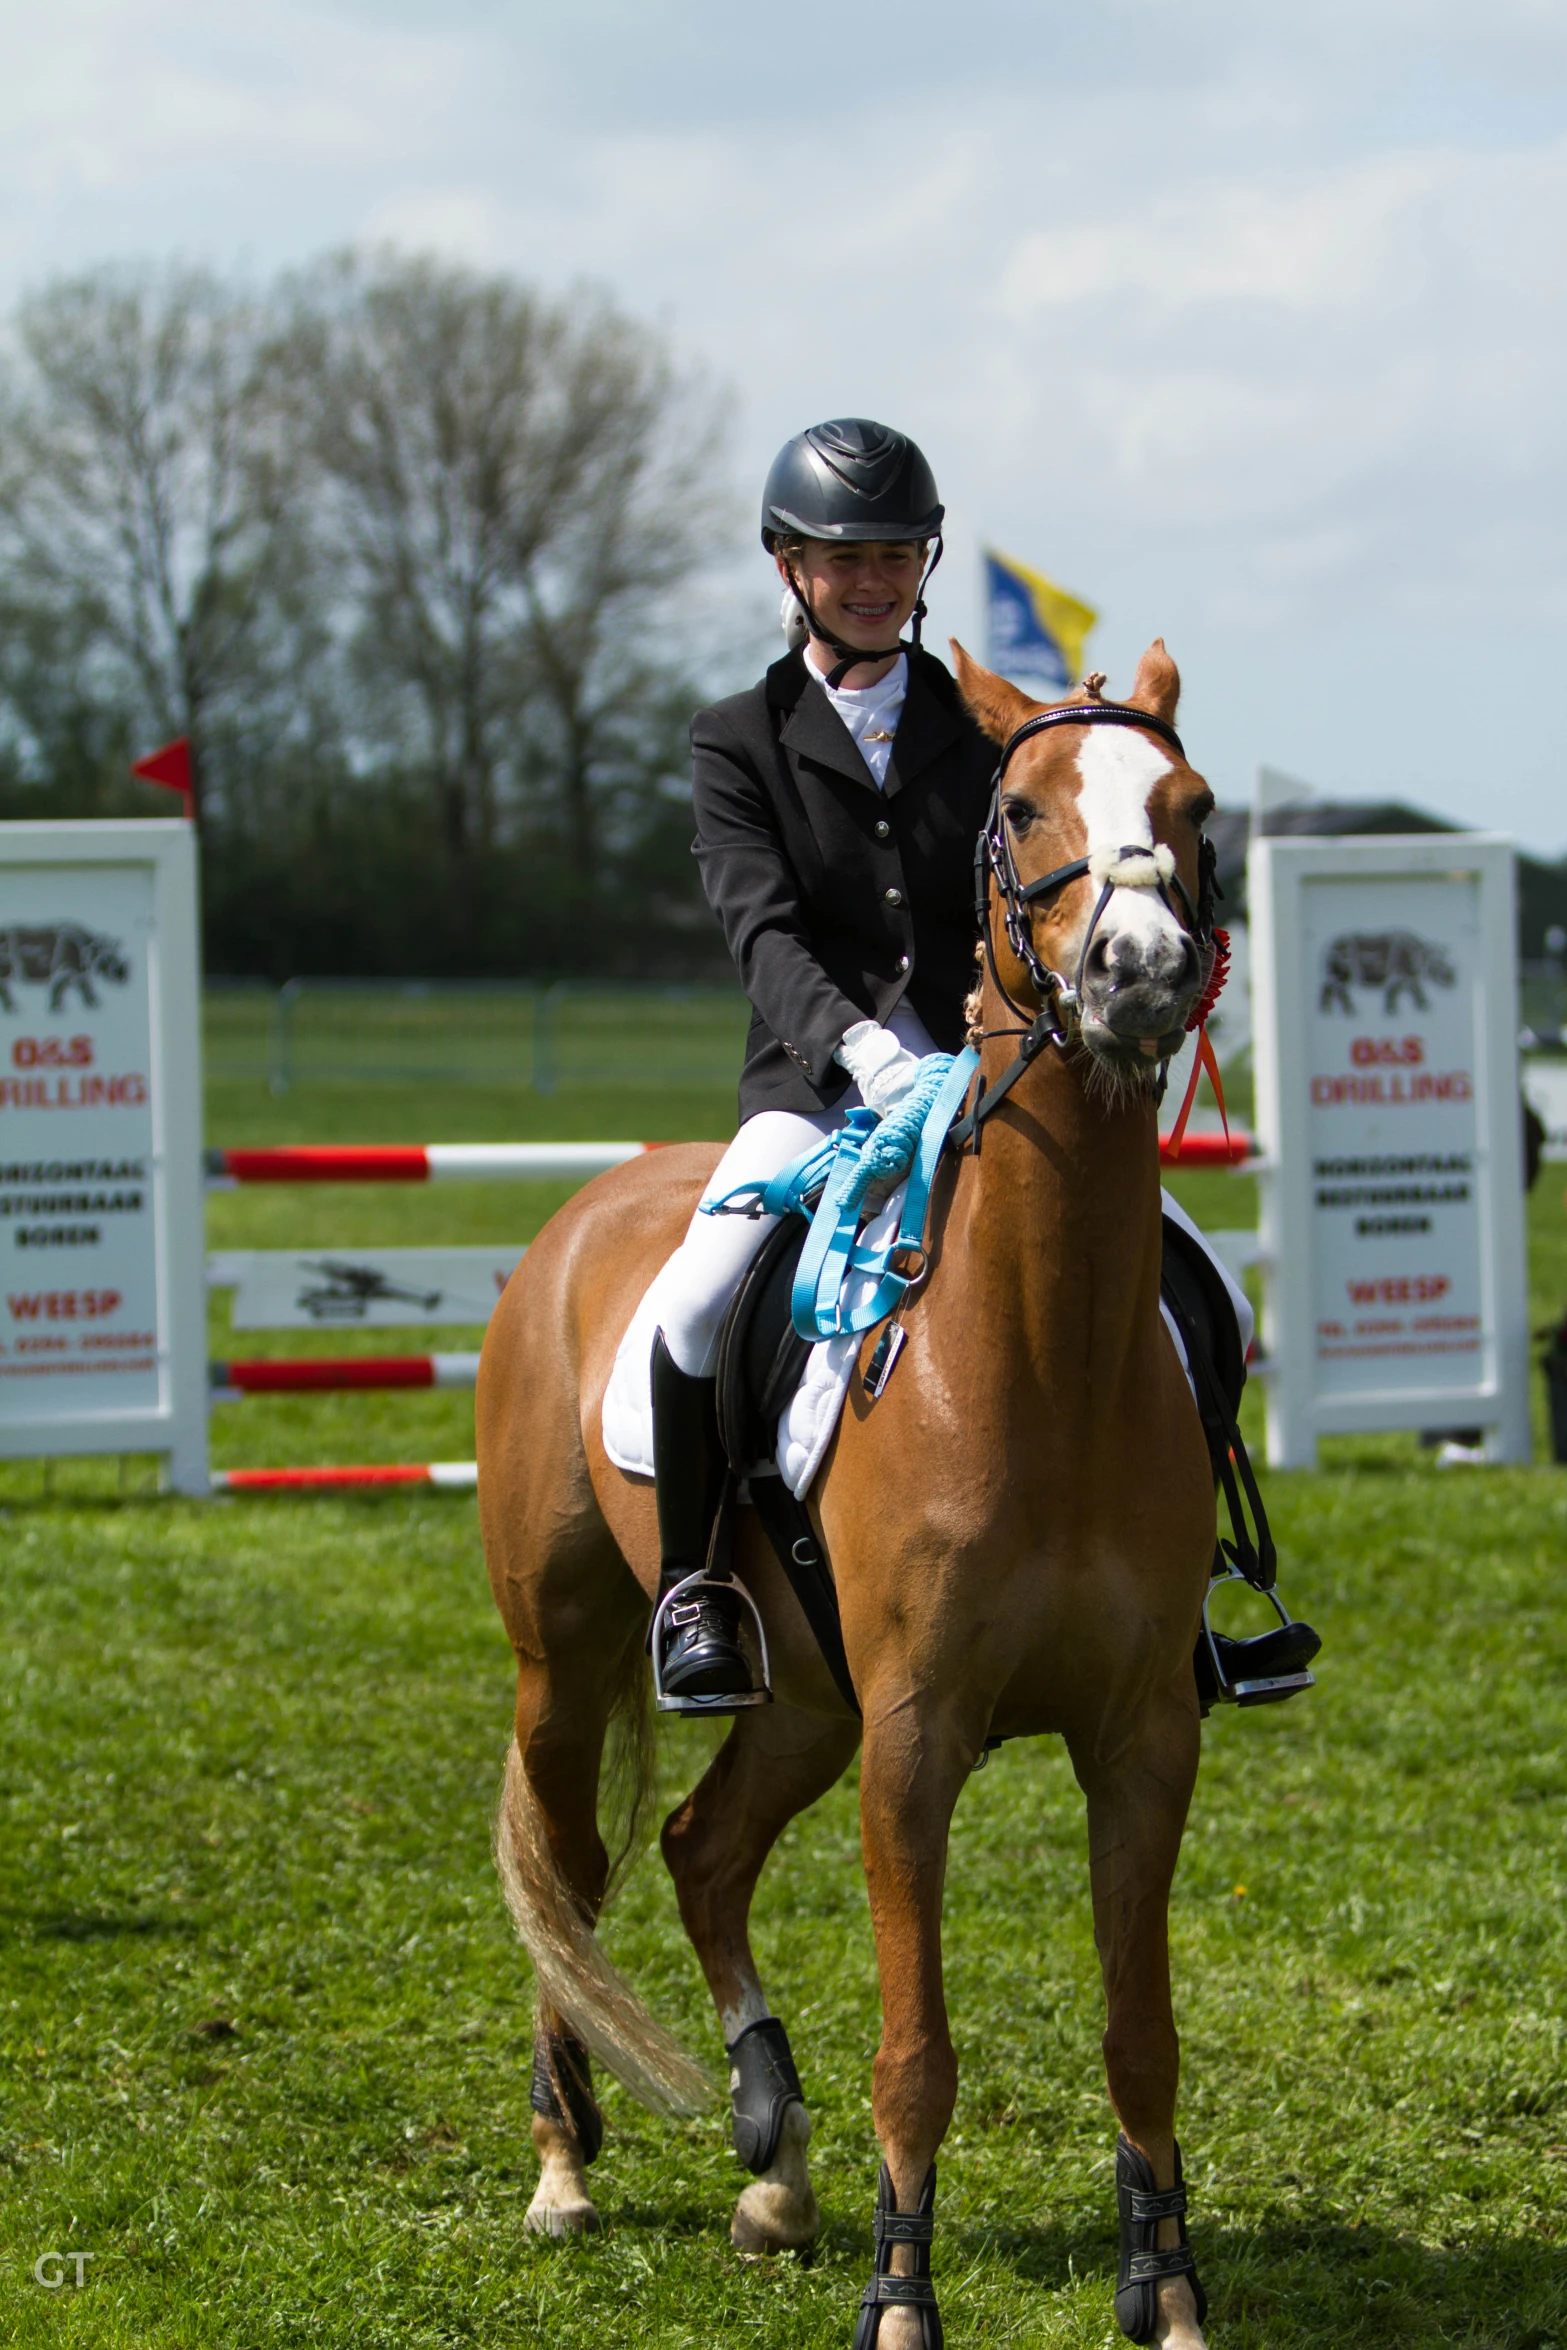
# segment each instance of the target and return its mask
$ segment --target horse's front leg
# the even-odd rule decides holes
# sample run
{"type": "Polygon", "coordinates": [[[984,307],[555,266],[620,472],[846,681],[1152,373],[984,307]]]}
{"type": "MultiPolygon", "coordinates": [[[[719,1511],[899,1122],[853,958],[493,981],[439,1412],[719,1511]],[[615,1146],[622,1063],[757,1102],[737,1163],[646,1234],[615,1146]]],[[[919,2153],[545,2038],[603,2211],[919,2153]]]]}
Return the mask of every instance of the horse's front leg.
{"type": "Polygon", "coordinates": [[[1174,2124],[1180,2055],[1171,2002],[1168,1936],[1168,1902],[1199,1758],[1200,1724],[1190,1670],[1184,1660],[1174,1683],[1155,1696],[1112,1745],[1106,1722],[1095,1739],[1068,1737],[1074,1768],[1087,1799],[1095,1931],[1108,2005],[1104,2046],[1109,2092],[1124,2134],[1116,2165],[1124,2247],[1116,2316],[1131,2338],[1176,2350],[1205,2350],[1201,2324],[1205,2303],[1194,2266],[1180,2274],[1185,2219],[1157,2210],[1180,2186],[1174,2124]],[[1129,2247],[1168,2256],[1168,2274],[1125,2278],[1129,2247]]]}
{"type": "Polygon", "coordinates": [[[956,2098],[957,2070],[945,2008],[941,1943],[941,1911],[950,1823],[955,1803],[976,1758],[976,1744],[965,1737],[950,1708],[924,1689],[889,1687],[882,1677],[867,1700],[861,1792],[862,1843],[881,1983],[883,2023],[873,2076],[873,2116],[886,2164],[879,2199],[878,2279],[868,2290],[855,2350],[926,2350],[939,2339],[929,2278],[934,2158],[949,2126],[956,2098]]]}
{"type": "Polygon", "coordinates": [[[783,1703],[737,1715],[730,1735],[697,1788],[666,1822],[661,1841],[686,1926],[719,2013],[730,2066],[736,2152],[756,2176],[739,2198],[731,2228],[732,2242],[749,2256],[804,2249],[815,2240],[820,2220],[805,2158],[811,2127],[786,2035],[764,1995],[748,1937],[749,1908],[761,1869],[784,1827],[835,1783],[852,1760],[860,1732],[854,1719],[817,1716],[783,1703]]]}

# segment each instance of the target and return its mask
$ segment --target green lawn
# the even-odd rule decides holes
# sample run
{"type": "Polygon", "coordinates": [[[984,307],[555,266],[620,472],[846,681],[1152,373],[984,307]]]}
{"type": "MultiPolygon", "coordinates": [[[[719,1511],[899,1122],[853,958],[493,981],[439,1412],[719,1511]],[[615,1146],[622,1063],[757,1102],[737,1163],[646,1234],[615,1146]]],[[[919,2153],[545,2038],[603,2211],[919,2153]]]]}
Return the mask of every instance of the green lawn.
{"type": "MultiPolygon", "coordinates": [[[[510,1659],[484,1585],[471,1500],[430,1497],[183,1504],[122,1495],[109,1465],[0,1471],[8,1607],[0,1661],[0,2341],[120,2346],[559,2344],[847,2346],[868,2258],[875,2158],[867,2099],[878,2006],[849,1781],[794,1830],[761,1887],[758,1949],[806,2078],[826,2232],[816,2264],[748,2268],[728,2248],[726,2220],[741,2183],[721,2115],[670,2127],[608,2092],[609,2142],[594,2175],[606,2234],[567,2248],[524,2239],[530,1989],[491,1877],[486,1832],[510,1720],[510,1659]],[[31,2273],[42,2252],[90,2253],[84,2286],[45,2291],[31,2273]]],[[[1561,1887],[1567,1483],[1554,1470],[1437,1473],[1409,1439],[1334,1444],[1321,1474],[1266,1481],[1293,1600],[1326,1634],[1321,1688],[1279,1712],[1212,1722],[1172,1918],[1186,2067],[1182,2128],[1215,2344],[1230,2350],[1406,2343],[1567,2350],[1567,2099],[1561,1887]]],[[[949,1880],[949,1990],[963,2083],[943,2166],[937,2269],[952,2344],[1087,2346],[1113,2341],[1112,2127],[1103,2096],[1080,1804],[1059,1748],[1006,1747],[960,1805],[949,1880]]],[[[729,1092],[600,1096],[301,1089],[276,1102],[258,1085],[214,1089],[215,1141],[728,1131],[729,1092]]],[[[235,1193],[213,1200],[212,1244],[529,1237],[559,1196],[540,1186],[235,1193]]],[[[471,1453],[471,1411],[464,1396],[237,1404],[217,1418],[219,1459],[454,1457],[471,1453]]],[[[657,1858],[649,1855],[607,1929],[612,1951],[659,2010],[712,2058],[717,2034],[657,1858]]],[[[1547,1168],[1532,1207],[1537,1319],[1567,1299],[1563,1169],[1547,1168]]],[[[1212,1175],[1178,1186],[1208,1222],[1246,1222],[1248,1184],[1212,1175]]],[[[712,1733],[667,1726],[659,1737],[670,1799],[699,1773],[712,1733]]]]}

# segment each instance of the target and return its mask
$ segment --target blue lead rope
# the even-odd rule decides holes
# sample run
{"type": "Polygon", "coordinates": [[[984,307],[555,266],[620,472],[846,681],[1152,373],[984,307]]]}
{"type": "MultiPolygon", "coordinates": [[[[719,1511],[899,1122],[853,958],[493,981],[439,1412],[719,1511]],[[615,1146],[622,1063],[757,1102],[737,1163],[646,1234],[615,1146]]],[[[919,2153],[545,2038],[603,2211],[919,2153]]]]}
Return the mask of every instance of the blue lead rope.
{"type": "Polygon", "coordinates": [[[913,1090],[885,1119],[865,1107],[849,1112],[843,1128],[781,1169],[767,1184],[748,1183],[701,1207],[704,1214],[811,1214],[811,1226],[795,1278],[791,1301],[794,1327],[802,1338],[818,1340],[866,1331],[894,1310],[918,1273],[896,1271],[892,1259],[912,1253],[921,1259],[930,1195],[945,1139],[980,1062],[972,1047],[957,1056],[927,1055],[913,1090]],[[871,1187],[893,1183],[909,1172],[898,1234],[879,1248],[858,1240],[862,1209],[871,1187]],[[844,1301],[847,1283],[857,1275],[875,1279],[871,1296],[851,1310],[844,1301]],[[808,1202],[819,1193],[813,1214],[808,1202]]]}

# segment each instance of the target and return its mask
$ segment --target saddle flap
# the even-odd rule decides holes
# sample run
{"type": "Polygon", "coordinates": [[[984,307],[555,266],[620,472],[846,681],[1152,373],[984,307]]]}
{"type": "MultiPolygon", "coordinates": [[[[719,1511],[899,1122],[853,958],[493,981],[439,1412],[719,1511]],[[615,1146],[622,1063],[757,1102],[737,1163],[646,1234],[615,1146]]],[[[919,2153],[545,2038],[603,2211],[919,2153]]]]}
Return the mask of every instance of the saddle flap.
{"type": "MultiPolygon", "coordinates": [[[[1162,1218],[1161,1294],[1180,1330],[1204,1348],[1233,1421],[1237,1415],[1247,1375],[1237,1315],[1220,1271],[1199,1243],[1172,1218],[1162,1218]]],[[[1228,1450],[1228,1436],[1213,1420],[1201,1382],[1194,1374],[1200,1414],[1215,1457],[1228,1450]]]]}
{"type": "Polygon", "coordinates": [[[717,1405],[721,1443],[737,1475],[743,1476],[764,1464],[772,1466],[778,1420],[803,1376],[812,1344],[795,1332],[792,1317],[792,1288],[809,1227],[803,1216],[784,1216],[753,1259],[720,1326],[717,1368],[717,1405]]]}

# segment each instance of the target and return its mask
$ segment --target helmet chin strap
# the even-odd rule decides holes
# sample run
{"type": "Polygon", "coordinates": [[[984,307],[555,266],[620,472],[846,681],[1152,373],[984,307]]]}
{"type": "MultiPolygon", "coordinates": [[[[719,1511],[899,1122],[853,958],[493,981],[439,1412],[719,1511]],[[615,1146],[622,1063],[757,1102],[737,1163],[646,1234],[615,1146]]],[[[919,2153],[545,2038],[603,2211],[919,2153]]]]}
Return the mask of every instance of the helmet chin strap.
{"type": "Polygon", "coordinates": [[[834,635],[821,623],[791,564],[788,568],[789,585],[805,617],[810,635],[828,646],[840,658],[824,680],[828,687],[837,690],[846,675],[856,666],[890,659],[902,652],[920,648],[922,623],[927,614],[924,592],[944,552],[944,540],[938,533],[933,556],[922,574],[912,614],[912,646],[907,646],[900,640],[890,647],[866,650],[849,645],[834,635]]]}

